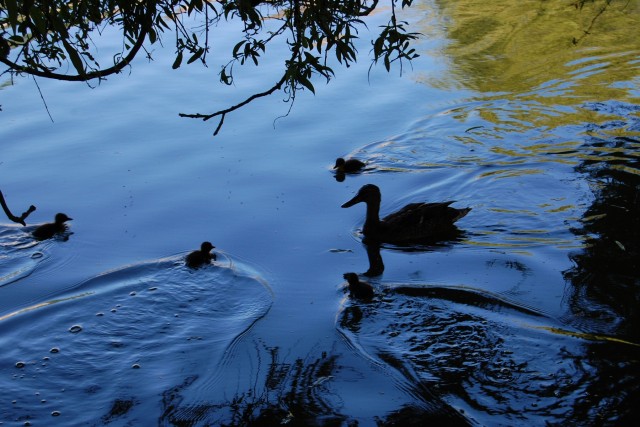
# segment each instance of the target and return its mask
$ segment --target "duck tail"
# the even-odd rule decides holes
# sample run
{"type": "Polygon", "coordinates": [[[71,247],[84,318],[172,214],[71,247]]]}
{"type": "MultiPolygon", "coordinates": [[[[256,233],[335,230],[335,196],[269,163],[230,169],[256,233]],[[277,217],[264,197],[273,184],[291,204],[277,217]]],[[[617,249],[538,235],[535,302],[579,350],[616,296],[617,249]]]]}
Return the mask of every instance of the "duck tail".
{"type": "Polygon", "coordinates": [[[464,217],[471,211],[471,208],[464,208],[462,209],[457,209],[457,215],[454,217],[453,222],[455,222],[464,217]]]}

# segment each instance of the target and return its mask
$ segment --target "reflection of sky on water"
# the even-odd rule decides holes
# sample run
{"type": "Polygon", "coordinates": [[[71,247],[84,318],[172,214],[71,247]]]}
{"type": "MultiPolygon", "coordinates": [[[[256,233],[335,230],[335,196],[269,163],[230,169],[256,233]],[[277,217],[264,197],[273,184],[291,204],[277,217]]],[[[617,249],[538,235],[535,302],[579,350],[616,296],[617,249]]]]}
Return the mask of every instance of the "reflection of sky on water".
{"type": "MultiPolygon", "coordinates": [[[[464,417],[492,424],[531,421],[584,424],[631,413],[627,396],[638,395],[634,379],[637,314],[626,302],[635,300],[637,276],[630,259],[636,248],[629,221],[637,206],[638,146],[637,42],[630,28],[638,28],[635,4],[614,2],[589,36],[572,45],[599,2],[587,2],[569,31],[563,31],[576,16],[552,2],[510,2],[497,9],[493,2],[438,2],[415,5],[435,27],[427,28],[411,14],[416,30],[438,38],[425,41],[422,55],[402,78],[373,70],[367,84],[368,62],[362,60],[327,86],[317,85],[317,97],[300,95],[289,117],[272,122],[289,108],[277,99],[264,100],[227,118],[222,133],[212,141],[208,124],[176,118],[178,112],[206,111],[233,103],[277,71],[273,64],[248,69],[239,87],[212,89],[212,73],[188,66],[169,73],[171,61],[158,52],[155,63],[137,62],[128,76],[116,76],[92,91],[82,86],[38,81],[55,122],[51,124],[32,81],[23,78],[0,92],[3,150],[1,187],[11,206],[38,205],[30,224],[49,219],[59,209],[74,217],[71,239],[28,246],[11,226],[1,229],[0,316],[20,312],[2,321],[8,368],[1,380],[18,393],[8,412],[16,415],[32,408],[48,420],[51,410],[92,393],[102,398],[86,416],[110,422],[150,410],[161,420],[230,420],[232,404],[242,397],[289,422],[318,419],[370,422],[411,407],[410,415],[434,416],[433,407],[465,408],[464,417]],[[339,209],[365,182],[382,188],[382,215],[411,202],[450,200],[474,210],[459,222],[461,240],[412,251],[386,246],[379,249],[385,273],[370,280],[382,294],[371,306],[346,300],[339,290],[345,271],[365,272],[377,254],[367,254],[358,233],[365,211],[339,209]],[[195,276],[166,261],[146,263],[196,247],[203,239],[254,264],[273,291],[269,313],[242,335],[243,328],[266,306],[261,283],[214,268],[195,276]],[[336,157],[350,154],[368,161],[371,169],[338,183],[328,171],[336,157]],[[66,388],[66,395],[21,398],[40,381],[63,380],[70,369],[79,389],[66,388]],[[87,282],[94,294],[39,307],[75,293],[69,288],[87,282]],[[162,379],[154,385],[134,381],[149,372],[162,379]],[[236,280],[259,293],[231,293],[236,280]],[[92,379],[81,376],[82,366],[101,373],[92,379]],[[628,215],[614,215],[607,205],[621,206],[628,215]],[[155,407],[140,404],[144,396],[154,396],[155,407]],[[76,335],[68,331],[76,323],[84,328],[76,335]],[[115,390],[126,390],[110,400],[105,397],[115,390]],[[73,364],[72,355],[89,359],[73,364]],[[104,343],[109,352],[92,351],[104,343]],[[22,326],[5,333],[7,324],[22,326]]],[[[220,39],[220,47],[231,48],[235,41],[220,39]]]]}

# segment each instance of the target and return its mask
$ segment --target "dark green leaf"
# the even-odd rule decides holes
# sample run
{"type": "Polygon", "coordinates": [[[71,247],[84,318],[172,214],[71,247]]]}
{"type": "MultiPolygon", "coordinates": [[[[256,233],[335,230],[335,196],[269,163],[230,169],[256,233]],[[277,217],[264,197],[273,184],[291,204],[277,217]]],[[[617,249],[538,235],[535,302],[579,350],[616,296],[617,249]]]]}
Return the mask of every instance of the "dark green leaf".
{"type": "Polygon", "coordinates": [[[148,33],[148,35],[150,43],[155,43],[157,39],[157,35],[154,29],[150,29],[148,33]]]}
{"type": "Polygon", "coordinates": [[[237,54],[242,45],[246,43],[246,40],[243,40],[241,41],[235,45],[232,51],[232,54],[234,58],[237,57],[237,54]]]}
{"type": "Polygon", "coordinates": [[[15,35],[9,37],[9,40],[17,44],[24,44],[25,42],[24,38],[21,36],[15,35]]]}
{"type": "Polygon", "coordinates": [[[180,67],[183,58],[183,54],[181,50],[176,57],[176,58],[172,66],[172,69],[176,69],[180,67]]]}
{"type": "Polygon", "coordinates": [[[301,76],[299,76],[297,80],[298,82],[315,94],[315,91],[313,86],[309,80],[301,76]]]}
{"type": "Polygon", "coordinates": [[[47,28],[47,24],[46,19],[39,8],[33,7],[30,10],[30,14],[31,18],[39,32],[43,35],[47,33],[48,29],[47,28]]]}
{"type": "Polygon", "coordinates": [[[18,6],[16,1],[14,0],[5,0],[6,10],[7,10],[8,20],[12,27],[15,32],[17,25],[19,21],[18,16],[18,6]]]}
{"type": "Polygon", "coordinates": [[[74,67],[79,75],[84,75],[85,73],[84,64],[80,56],[76,50],[69,44],[67,40],[63,39],[62,41],[65,48],[74,67]]]}
{"type": "Polygon", "coordinates": [[[196,53],[191,56],[187,62],[187,64],[191,64],[192,63],[201,57],[204,52],[204,48],[200,48],[196,53]]]}

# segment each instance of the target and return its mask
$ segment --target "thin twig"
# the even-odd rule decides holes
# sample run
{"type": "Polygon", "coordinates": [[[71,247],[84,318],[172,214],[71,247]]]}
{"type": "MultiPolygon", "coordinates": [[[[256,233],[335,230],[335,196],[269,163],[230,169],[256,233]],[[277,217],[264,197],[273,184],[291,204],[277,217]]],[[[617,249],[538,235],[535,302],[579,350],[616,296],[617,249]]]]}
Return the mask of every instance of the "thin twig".
{"type": "Polygon", "coordinates": [[[33,77],[33,80],[37,88],[46,110],[50,119],[53,124],[54,122],[54,121],[51,114],[50,115],[50,111],[48,108],[46,101],[38,84],[36,80],[35,76],[31,76],[33,77]]]}

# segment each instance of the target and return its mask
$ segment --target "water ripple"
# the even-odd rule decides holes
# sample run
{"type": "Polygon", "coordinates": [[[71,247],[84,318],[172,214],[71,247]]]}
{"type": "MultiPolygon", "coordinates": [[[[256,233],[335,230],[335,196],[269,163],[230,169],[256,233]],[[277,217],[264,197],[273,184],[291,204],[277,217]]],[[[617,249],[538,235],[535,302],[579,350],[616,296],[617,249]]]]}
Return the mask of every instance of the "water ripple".
{"type": "Polygon", "coordinates": [[[96,414],[104,414],[103,421],[140,422],[147,420],[145,412],[161,403],[163,393],[190,378],[210,374],[230,344],[268,312],[273,294],[263,281],[221,253],[222,260],[213,265],[196,270],[185,268],[182,258],[175,257],[133,265],[97,276],[50,300],[0,318],[5,333],[0,338],[0,344],[5,350],[0,357],[0,375],[6,402],[13,401],[10,405],[3,404],[2,412],[7,420],[39,420],[46,424],[53,411],[57,411],[62,419],[84,425],[96,422],[96,414]]]}
{"type": "MultiPolygon", "coordinates": [[[[636,364],[630,354],[637,357],[640,346],[619,340],[570,331],[544,313],[494,294],[472,288],[410,285],[387,285],[377,300],[370,304],[346,304],[338,318],[338,328],[349,341],[375,361],[383,362],[442,395],[453,407],[460,407],[483,425],[514,425],[524,420],[531,424],[558,423],[573,419],[584,420],[582,412],[589,403],[590,417],[597,417],[599,411],[609,410],[607,397],[590,395],[590,389],[596,384],[606,382],[613,369],[622,372],[633,370],[636,364]],[[602,352],[622,352],[618,365],[603,367],[592,361],[584,347],[597,347],[602,352]]],[[[628,390],[632,391],[636,385],[629,385],[628,390]]]]}
{"type": "Polygon", "coordinates": [[[30,251],[29,249],[34,248],[38,243],[26,233],[17,227],[11,226],[0,226],[0,287],[13,283],[33,273],[39,264],[47,258],[46,254],[46,250],[38,251],[30,251]]]}

